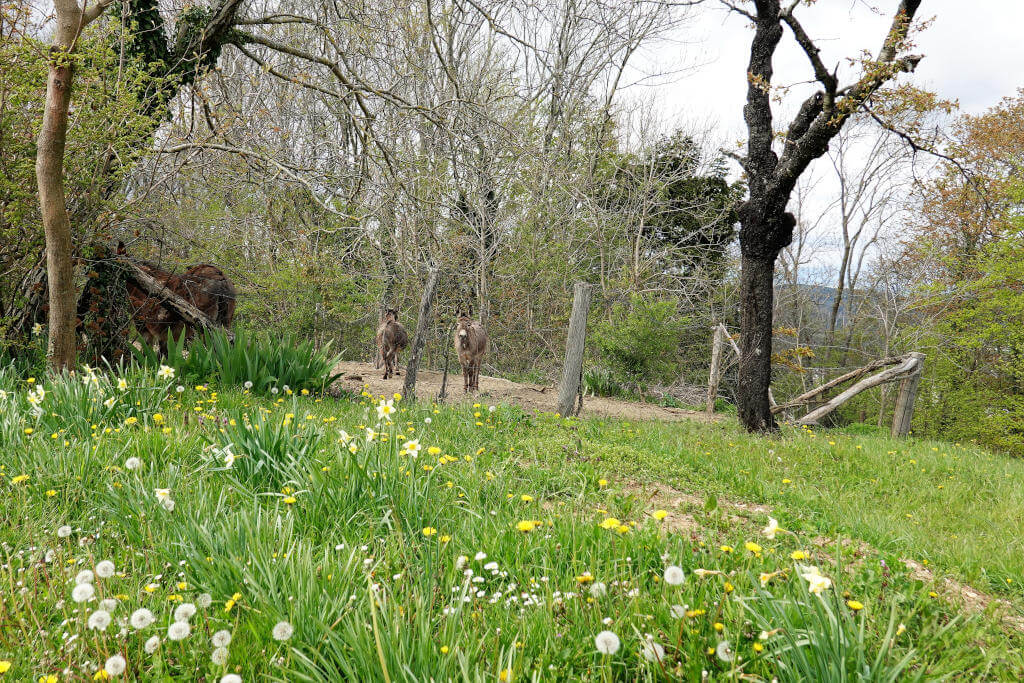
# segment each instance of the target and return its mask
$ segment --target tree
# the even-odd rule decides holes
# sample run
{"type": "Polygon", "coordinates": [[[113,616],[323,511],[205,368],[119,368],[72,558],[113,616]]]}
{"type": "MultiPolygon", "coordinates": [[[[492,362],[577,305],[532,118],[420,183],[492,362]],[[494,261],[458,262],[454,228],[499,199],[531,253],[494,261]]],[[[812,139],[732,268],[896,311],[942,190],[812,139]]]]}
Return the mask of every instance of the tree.
{"type": "MultiPolygon", "coordinates": [[[[97,0],[92,4],[79,5],[77,0],[54,0],[55,28],[49,52],[48,76],[42,125],[37,141],[36,174],[42,223],[44,228],[49,312],[47,357],[54,370],[68,370],[74,367],[76,356],[76,317],[78,297],[73,264],[74,249],[71,218],[68,211],[64,185],[64,159],[74,72],[75,52],[84,29],[104,14],[113,0],[97,0]]],[[[134,22],[136,31],[125,45],[126,56],[143,62],[149,69],[155,91],[149,98],[140,98],[140,110],[149,115],[167,111],[166,105],[181,86],[190,83],[217,58],[242,0],[220,0],[211,8],[190,7],[182,11],[172,42],[166,45],[164,27],[157,0],[133,0],[122,4],[127,10],[126,18],[134,22]]],[[[104,171],[109,172],[116,163],[114,155],[108,152],[104,171]]],[[[148,141],[157,128],[155,122],[141,139],[148,141]]]]}
{"type": "Polygon", "coordinates": [[[72,231],[64,192],[63,169],[71,92],[74,73],[73,54],[82,30],[101,15],[110,1],[102,0],[87,8],[80,7],[77,0],[54,0],[56,25],[50,50],[44,116],[37,142],[36,175],[45,240],[49,297],[48,356],[51,367],[57,370],[73,369],[76,354],[75,323],[77,298],[72,260],[72,231]]]}
{"type": "Polygon", "coordinates": [[[733,0],[721,0],[726,6],[753,21],[754,27],[747,78],[748,86],[744,116],[748,132],[746,154],[740,160],[747,177],[749,197],[739,208],[741,260],[741,354],[737,395],[740,420],[749,431],[769,431],[777,428],[769,408],[768,394],[771,377],[774,266],[780,251],[791,243],[796,220],[786,208],[797,182],[809,165],[828,151],[829,142],[838,134],[849,117],[862,108],[881,87],[901,73],[913,71],[922,57],[904,54],[911,24],[922,0],[901,0],[879,53],[873,58],[862,58],[860,78],[846,86],[841,86],[836,72],[825,67],[819,49],[794,14],[800,0],[783,7],[780,0],[754,0],[752,13],[733,0]],[[774,74],[773,59],[787,26],[812,66],[818,90],[805,100],[785,131],[781,155],[775,150],[776,132],[773,126],[772,84],[774,74]]]}

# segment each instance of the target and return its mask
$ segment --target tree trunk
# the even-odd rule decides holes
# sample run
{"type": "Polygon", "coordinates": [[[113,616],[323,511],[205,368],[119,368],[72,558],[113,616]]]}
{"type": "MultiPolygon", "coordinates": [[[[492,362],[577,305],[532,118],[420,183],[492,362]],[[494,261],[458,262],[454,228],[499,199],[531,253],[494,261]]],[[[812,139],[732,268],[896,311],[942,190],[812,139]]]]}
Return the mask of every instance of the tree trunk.
{"type": "Polygon", "coordinates": [[[776,255],[769,257],[742,256],[741,284],[741,324],[739,372],[737,394],[740,422],[750,431],[761,432],[774,430],[776,425],[770,409],[769,392],[771,377],[772,336],[773,324],[773,280],[776,255]]]}
{"type": "Polygon", "coordinates": [[[407,366],[403,389],[403,395],[406,399],[411,401],[415,400],[415,388],[420,360],[425,345],[429,327],[430,313],[438,281],[439,272],[437,268],[433,268],[429,271],[426,284],[424,288],[418,313],[417,326],[411,351],[407,366]]]}
{"type": "Polygon", "coordinates": [[[58,48],[51,55],[43,120],[37,144],[36,174],[46,247],[49,313],[48,311],[48,358],[52,370],[70,370],[74,368],[76,357],[75,322],[76,310],[76,296],[73,273],[71,224],[66,205],[63,181],[63,165],[73,71],[69,54],[58,48]]]}
{"type": "Polygon", "coordinates": [[[578,395],[581,389],[581,382],[587,320],[590,305],[592,285],[580,282],[575,284],[573,306],[571,310],[569,328],[567,337],[565,361],[559,391],[557,408],[560,415],[567,417],[574,415],[578,395]]]}

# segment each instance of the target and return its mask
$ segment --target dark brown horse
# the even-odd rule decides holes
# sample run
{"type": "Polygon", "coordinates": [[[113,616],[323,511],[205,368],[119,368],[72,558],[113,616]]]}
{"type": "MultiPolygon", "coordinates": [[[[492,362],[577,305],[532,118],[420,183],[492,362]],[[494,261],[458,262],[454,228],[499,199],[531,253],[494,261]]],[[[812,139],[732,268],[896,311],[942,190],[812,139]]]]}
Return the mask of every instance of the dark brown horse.
{"type": "MultiPolygon", "coordinates": [[[[188,268],[183,275],[176,275],[148,262],[134,260],[135,264],[168,290],[191,304],[210,318],[226,328],[230,328],[235,312],[237,292],[229,278],[218,267],[208,264],[194,265],[188,268]]],[[[184,333],[191,339],[195,334],[195,328],[172,307],[166,304],[164,300],[153,296],[129,278],[127,285],[134,323],[146,343],[159,346],[161,352],[166,353],[168,334],[178,338],[184,333]]],[[[124,245],[119,243],[117,254],[126,255],[124,245]]]]}

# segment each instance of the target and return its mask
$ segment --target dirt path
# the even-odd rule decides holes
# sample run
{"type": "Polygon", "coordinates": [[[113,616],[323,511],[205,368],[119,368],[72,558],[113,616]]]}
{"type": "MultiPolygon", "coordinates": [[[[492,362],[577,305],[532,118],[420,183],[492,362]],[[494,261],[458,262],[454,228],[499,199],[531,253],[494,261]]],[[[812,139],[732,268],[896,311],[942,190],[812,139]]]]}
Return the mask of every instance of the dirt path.
{"type": "MultiPolygon", "coordinates": [[[[500,378],[480,375],[480,393],[466,397],[463,393],[461,374],[449,374],[447,386],[448,401],[506,402],[528,410],[551,412],[556,410],[557,388],[549,385],[523,384],[500,378]]],[[[721,416],[709,416],[702,412],[660,406],[655,404],[625,401],[600,397],[588,397],[584,400],[583,415],[621,418],[631,420],[654,420],[669,421],[692,420],[707,422],[719,420],[721,416]]],[[[405,375],[384,381],[381,370],[375,369],[371,363],[355,362],[343,362],[336,365],[335,372],[342,373],[341,384],[346,390],[359,392],[365,384],[369,384],[369,390],[376,395],[390,395],[402,389],[405,375]]],[[[436,398],[440,390],[443,373],[421,369],[417,376],[417,396],[424,398],[436,398]]]]}

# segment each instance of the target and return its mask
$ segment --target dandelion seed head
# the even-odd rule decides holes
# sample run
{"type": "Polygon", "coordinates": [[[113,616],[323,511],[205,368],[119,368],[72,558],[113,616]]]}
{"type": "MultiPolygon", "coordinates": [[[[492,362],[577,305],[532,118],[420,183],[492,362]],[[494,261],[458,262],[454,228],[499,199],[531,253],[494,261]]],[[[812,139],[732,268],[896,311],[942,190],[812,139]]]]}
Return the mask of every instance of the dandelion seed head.
{"type": "Polygon", "coordinates": [[[113,655],[107,659],[103,667],[104,670],[111,676],[119,676],[125,671],[127,663],[124,657],[120,655],[113,655]]]}
{"type": "Polygon", "coordinates": [[[191,627],[187,621],[176,621],[168,627],[167,634],[168,639],[174,641],[180,641],[188,637],[191,631],[191,627]]]}
{"type": "Polygon", "coordinates": [[[109,578],[113,576],[115,571],[115,566],[113,562],[109,560],[103,560],[96,565],[95,570],[96,575],[102,578],[109,578]]]}
{"type": "Polygon", "coordinates": [[[595,645],[598,651],[605,655],[613,655],[619,650],[621,643],[619,637],[612,631],[606,630],[600,632],[595,638],[595,645]]]}
{"type": "Polygon", "coordinates": [[[272,628],[272,637],[278,641],[286,641],[292,637],[294,630],[293,626],[288,621],[280,621],[272,628]]]}
{"type": "Polygon", "coordinates": [[[129,622],[133,628],[139,630],[144,629],[151,625],[155,621],[155,617],[149,609],[145,608],[139,608],[133,612],[129,618],[129,622]]]}

